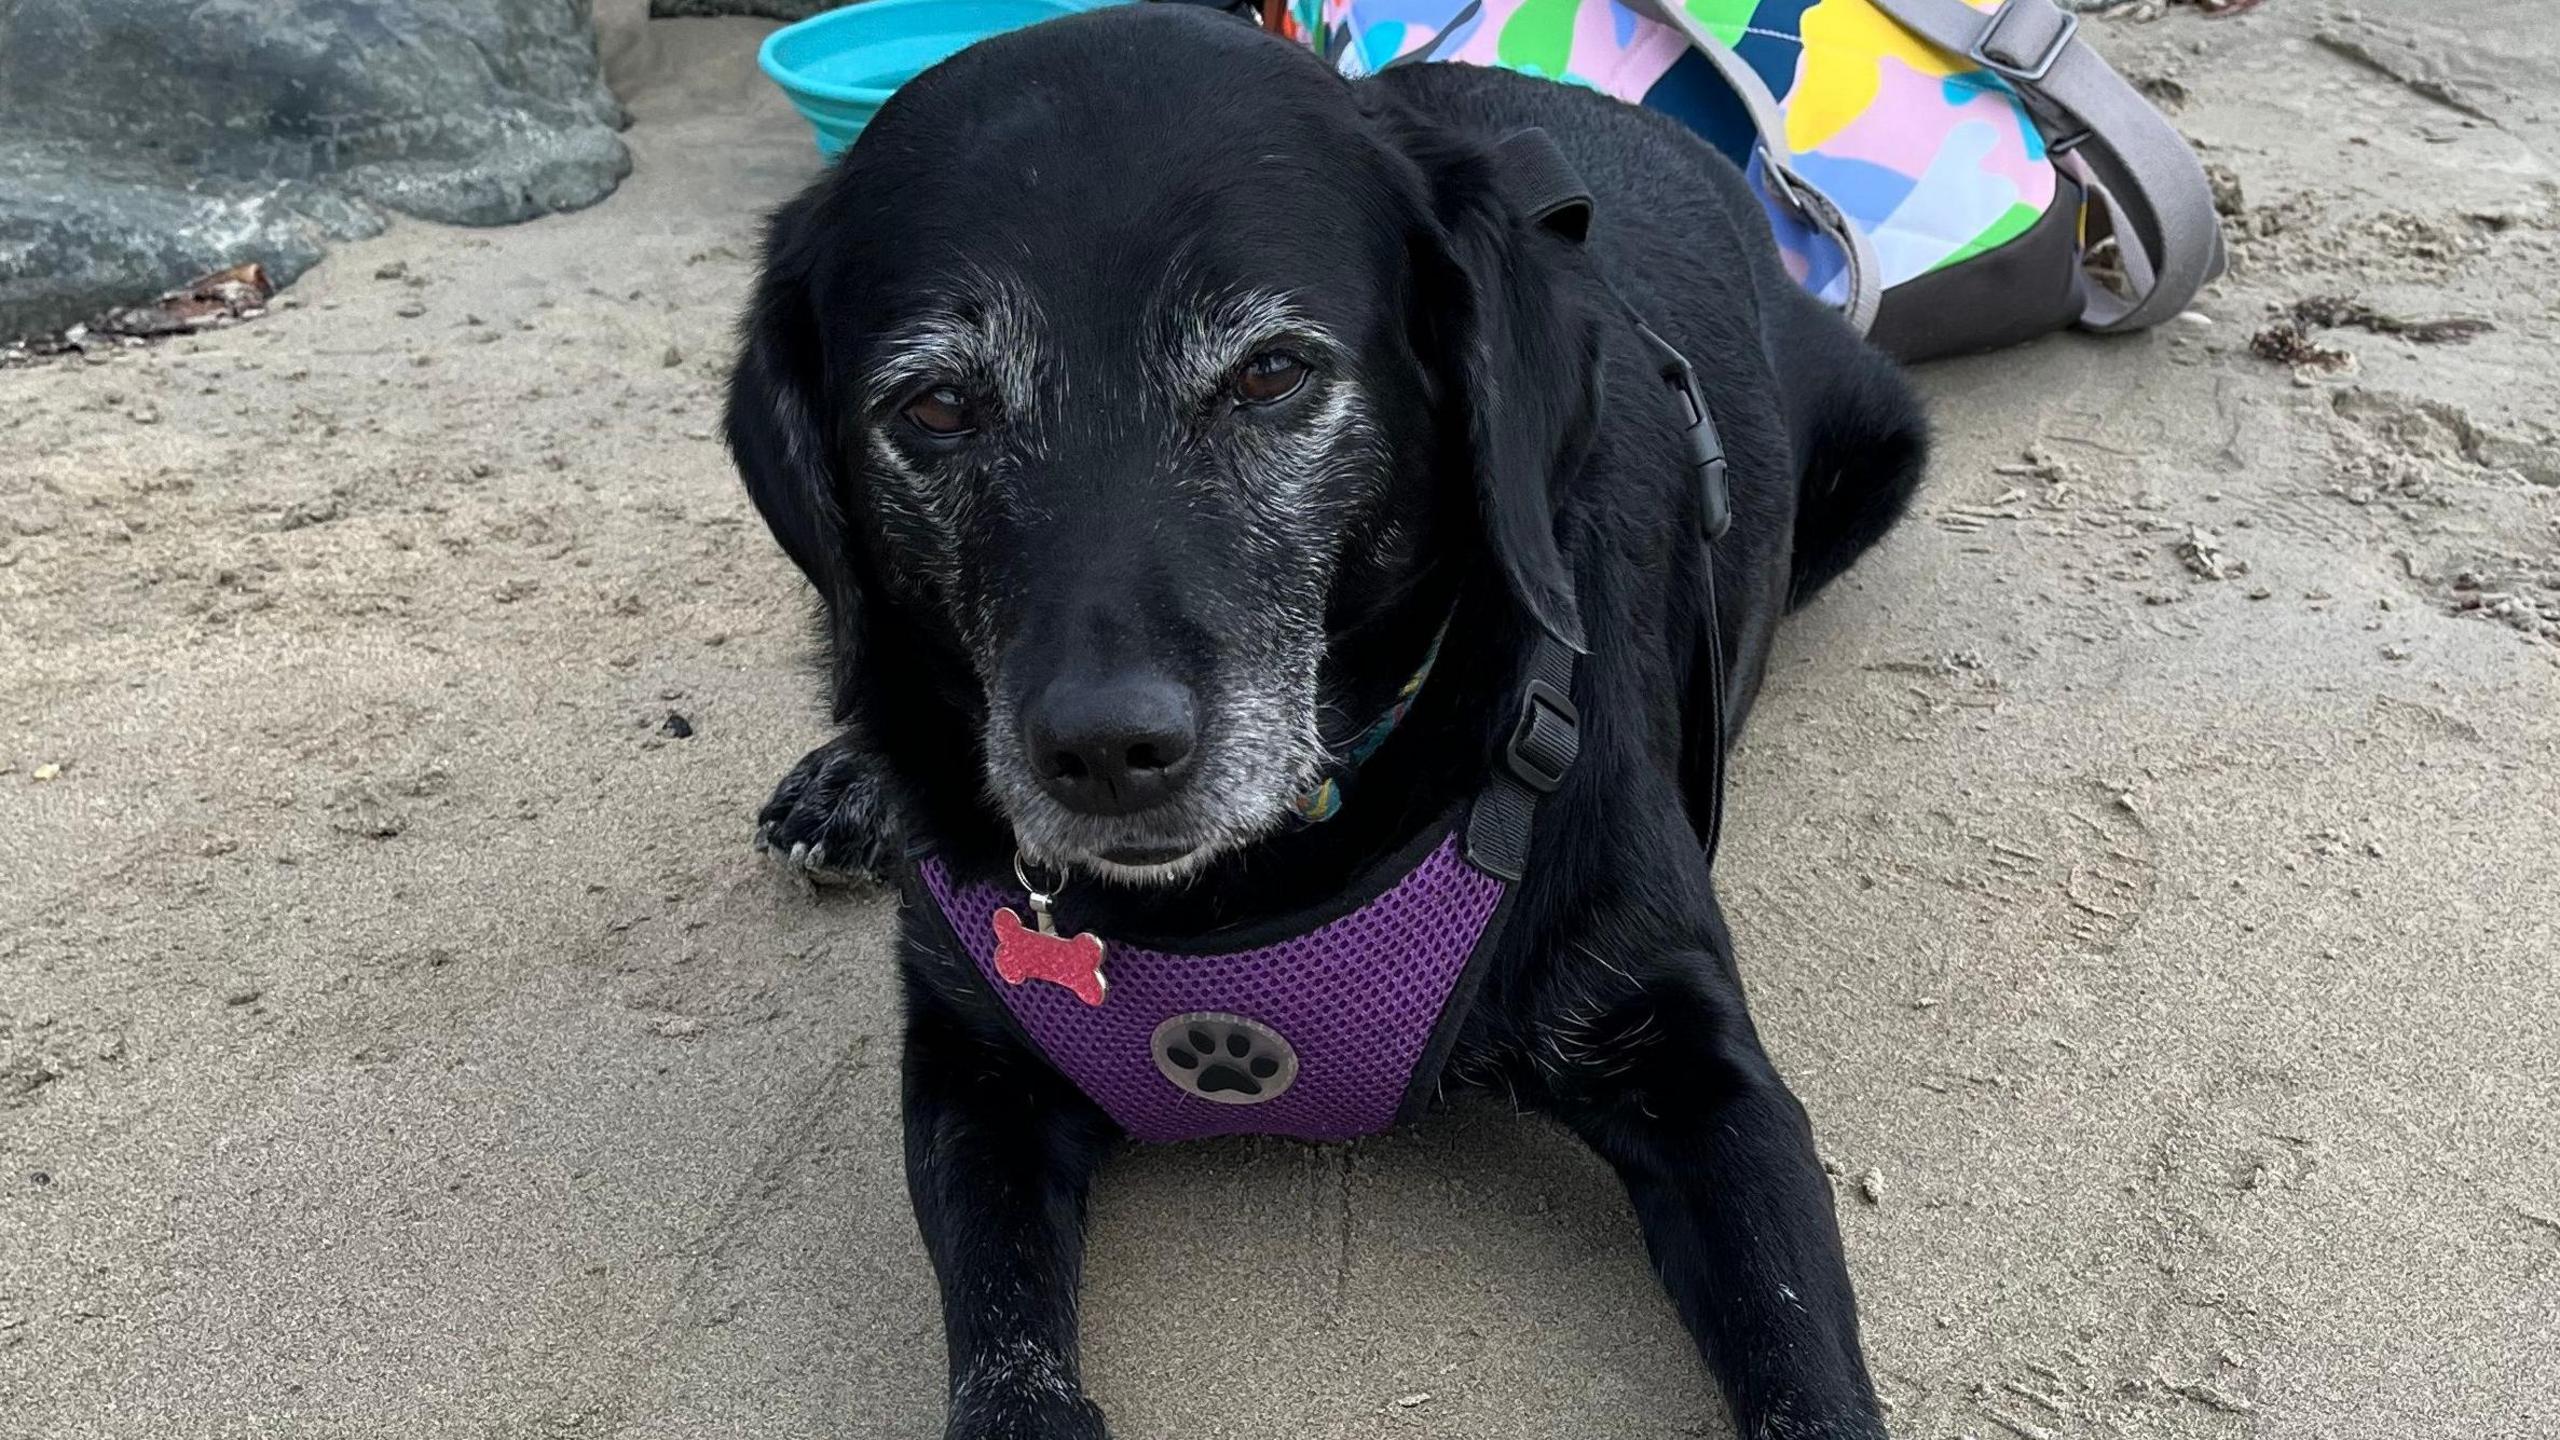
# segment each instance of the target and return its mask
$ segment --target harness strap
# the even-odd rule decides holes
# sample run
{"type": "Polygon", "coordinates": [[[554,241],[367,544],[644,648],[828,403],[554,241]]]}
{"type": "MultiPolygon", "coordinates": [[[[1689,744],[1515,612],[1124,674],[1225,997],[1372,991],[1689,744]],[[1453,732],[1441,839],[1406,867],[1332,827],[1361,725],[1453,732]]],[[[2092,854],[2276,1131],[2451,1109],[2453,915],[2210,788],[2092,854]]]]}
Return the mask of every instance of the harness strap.
{"type": "MultiPolygon", "coordinates": [[[[1691,363],[1653,328],[1607,277],[1595,269],[1595,275],[1636,333],[1674,399],[1683,429],[1684,456],[1696,495],[1704,592],[1706,664],[1686,700],[1691,713],[1707,728],[1704,812],[1693,816],[1710,870],[1720,843],[1725,781],[1724,674],[1720,613],[1714,583],[1714,544],[1729,531],[1733,515],[1727,464],[1711,407],[1691,363]]],[[[1471,814],[1467,839],[1469,860],[1504,879],[1516,880],[1525,864],[1537,800],[1560,785],[1579,749],[1579,715],[1571,698],[1575,659],[1571,650],[1541,633],[1532,643],[1522,707],[1501,765],[1471,814]]],[[[1531,126],[1507,135],[1493,148],[1496,168],[1507,202],[1532,222],[1578,245],[1589,238],[1594,202],[1578,173],[1546,130],[1531,126]]]]}
{"type": "Polygon", "coordinates": [[[1470,811],[1465,834],[1466,857],[1475,867],[1508,882],[1518,882],[1525,872],[1538,803],[1560,786],[1579,753],[1579,712],[1571,698],[1576,662],[1571,650],[1540,631],[1532,640],[1526,662],[1527,679],[1514,728],[1501,759],[1470,811]]]}
{"type": "MultiPolygon", "coordinates": [[[[1573,651],[1539,631],[1531,641],[1519,711],[1501,759],[1470,809],[1464,839],[1466,859],[1479,870],[1515,884],[1525,875],[1539,802],[1559,788],[1580,753],[1580,711],[1571,697],[1577,664],[1573,651]]],[[[1720,845],[1726,779],[1724,673],[1720,613],[1715,594],[1712,544],[1706,544],[1702,571],[1706,594],[1705,614],[1707,662],[1693,684],[1689,705],[1709,731],[1697,741],[1708,746],[1703,814],[1693,814],[1707,871],[1712,872],[1720,845]]]]}
{"type": "Polygon", "coordinates": [[[1703,548],[1701,575],[1705,596],[1704,621],[1707,664],[1693,682],[1689,711],[1707,728],[1705,734],[1691,738],[1690,745],[1704,744],[1707,748],[1703,815],[1693,814],[1692,819],[1702,845],[1704,867],[1711,876],[1720,848],[1727,785],[1726,680],[1720,610],[1717,596],[1712,534],[1703,548]],[[1705,690],[1703,697],[1696,692],[1701,684],[1705,690]]]}
{"type": "Polygon", "coordinates": [[[2006,79],[2064,137],[2053,145],[2087,158],[2127,262],[2130,299],[2084,277],[2083,327],[2104,332],[2138,330],[2172,318],[2226,269],[2227,257],[2207,178],[2195,153],[2163,117],[2078,37],[2079,18],[2048,0],[2005,0],[1993,11],[1978,10],[1960,0],[1873,0],[1894,19],[1949,54],[1966,57],[2006,79]]]}
{"type": "Polygon", "coordinates": [[[1533,222],[1578,245],[1588,239],[1594,199],[1577,171],[1544,129],[1532,126],[1509,133],[1496,143],[1491,155],[1504,201],[1533,222]]]}
{"type": "MultiPolygon", "coordinates": [[[[1595,272],[1602,286],[1623,313],[1654,360],[1659,377],[1674,395],[1683,429],[1684,453],[1699,494],[1700,517],[1707,541],[1719,540],[1730,527],[1732,512],[1725,455],[1712,412],[1690,362],[1644,320],[1644,316],[1604,274],[1595,272]]],[[[1582,180],[1546,130],[1530,126],[1505,136],[1494,148],[1494,158],[1506,200],[1535,223],[1578,245],[1588,240],[1594,202],[1582,180]]]]}

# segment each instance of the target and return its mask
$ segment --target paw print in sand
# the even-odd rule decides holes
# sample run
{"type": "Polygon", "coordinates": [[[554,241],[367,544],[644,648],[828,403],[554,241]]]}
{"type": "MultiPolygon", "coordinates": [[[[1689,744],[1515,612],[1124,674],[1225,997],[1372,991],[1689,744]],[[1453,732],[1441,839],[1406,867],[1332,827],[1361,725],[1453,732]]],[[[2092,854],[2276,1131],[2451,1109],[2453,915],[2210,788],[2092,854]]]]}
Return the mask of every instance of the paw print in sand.
{"type": "Polygon", "coordinates": [[[1219,1013],[1196,1013],[1169,1018],[1153,1032],[1152,1050],[1157,1069],[1176,1086],[1200,1098],[1221,1104],[1255,1104],[1269,1101],[1287,1090],[1297,1077],[1298,1062],[1292,1047],[1271,1027],[1239,1016],[1219,1013]]]}

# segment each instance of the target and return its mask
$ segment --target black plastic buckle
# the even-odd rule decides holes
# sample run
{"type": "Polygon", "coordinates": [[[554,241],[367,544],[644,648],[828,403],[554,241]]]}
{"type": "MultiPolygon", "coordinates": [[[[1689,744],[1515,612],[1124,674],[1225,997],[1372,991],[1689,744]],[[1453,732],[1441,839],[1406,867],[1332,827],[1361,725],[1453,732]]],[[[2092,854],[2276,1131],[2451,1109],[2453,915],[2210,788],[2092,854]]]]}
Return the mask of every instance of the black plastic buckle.
{"type": "Polygon", "coordinates": [[[1523,784],[1540,794],[1553,793],[1562,783],[1579,753],[1578,710],[1566,693],[1544,680],[1532,680],[1527,688],[1518,722],[1506,748],[1507,769],[1523,784]]]}
{"type": "Polygon", "coordinates": [[[1968,55],[1971,59],[2012,82],[2032,84],[2044,80],[2075,37],[2081,20],[2077,14],[2062,10],[2051,0],[2005,0],[1979,34],[1968,55]],[[2025,63],[1999,58],[1992,53],[2013,14],[2023,15],[2033,11],[2058,23],[2059,28],[2044,51],[2031,62],[2025,63]]]}
{"type": "Polygon", "coordinates": [[[1732,507],[1726,460],[1719,434],[1692,365],[1660,335],[1639,321],[1639,333],[1658,358],[1662,378],[1682,404],[1683,438],[1686,461],[1698,483],[1700,526],[1708,541],[1720,540],[1732,526],[1732,507]]]}

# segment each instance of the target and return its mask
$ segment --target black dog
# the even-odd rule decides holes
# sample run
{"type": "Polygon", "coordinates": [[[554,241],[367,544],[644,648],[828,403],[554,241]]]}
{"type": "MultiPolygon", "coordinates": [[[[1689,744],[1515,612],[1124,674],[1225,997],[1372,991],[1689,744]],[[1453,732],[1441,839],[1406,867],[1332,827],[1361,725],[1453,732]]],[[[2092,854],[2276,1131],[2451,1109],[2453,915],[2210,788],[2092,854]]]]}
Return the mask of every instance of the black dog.
{"type": "MultiPolygon", "coordinates": [[[[729,437],[756,504],[823,600],[842,738],[804,759],[765,812],[767,842],[838,865],[907,867],[887,819],[959,877],[998,881],[1022,853],[1071,874],[1078,928],[1195,937],[1320,905],[1483,787],[1507,744],[1541,633],[1579,646],[1580,756],[1536,818],[1527,873],[1441,1078],[1504,1086],[1573,1127],[1623,1175],[1661,1277],[1748,1437],[1880,1437],[1826,1180],[1802,1112],[1757,1041],[1700,844],[1720,801],[1721,754],[1756,692],[1778,616],[1851,563],[1900,513],[1923,468],[1925,426],[1898,373],[1785,274],[1756,201],[1732,166],[1670,121],[1587,92],[1494,71],[1426,64],[1348,83],[1293,45],[1189,7],[1134,6],[1040,26],[977,46],[900,90],[843,163],[775,218],[730,400],[729,437]],[[1729,456],[1735,525],[1708,553],[1678,408],[1635,315],[1693,360],[1729,456]],[[1520,212],[1495,162],[1497,141],[1530,125],[1547,130],[1597,198],[1587,242],[1520,212]],[[1291,826],[1288,804],[1401,688],[1439,636],[1432,676],[1327,824],[1291,826]]],[[[1075,1357],[1084,1200],[1117,1127],[1018,1036],[988,984],[912,890],[904,924],[906,1137],[911,1193],[946,1307],[952,1436],[1100,1436],[1075,1357]]]]}

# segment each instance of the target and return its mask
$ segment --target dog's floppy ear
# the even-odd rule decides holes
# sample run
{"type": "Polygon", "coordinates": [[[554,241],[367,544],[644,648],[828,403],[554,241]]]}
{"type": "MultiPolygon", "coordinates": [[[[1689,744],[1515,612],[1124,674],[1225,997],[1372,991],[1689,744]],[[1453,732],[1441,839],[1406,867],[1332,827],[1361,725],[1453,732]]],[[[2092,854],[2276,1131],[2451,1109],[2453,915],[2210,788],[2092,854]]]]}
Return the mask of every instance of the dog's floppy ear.
{"type": "Polygon", "coordinates": [[[809,234],[824,197],[813,190],[776,213],[768,228],[759,277],[742,329],[741,351],[731,377],[725,423],[727,442],[751,498],[779,544],[813,584],[825,606],[840,668],[855,634],[859,589],[852,571],[855,541],[847,525],[834,429],[827,417],[823,358],[809,282],[809,234]]]}
{"type": "Polygon", "coordinates": [[[1511,593],[1537,626],[1578,653],[1585,648],[1572,575],[1558,547],[1554,530],[1559,487],[1579,469],[1590,448],[1599,408],[1599,334],[1565,268],[1573,246],[1507,204],[1492,157],[1454,136],[1408,128],[1394,143],[1421,169],[1433,213],[1413,239],[1416,350],[1432,376],[1437,401],[1473,472],[1482,531],[1511,593]]]}
{"type": "Polygon", "coordinates": [[[845,545],[836,460],[822,417],[823,361],[809,285],[803,236],[821,199],[812,193],[778,210],[768,225],[759,276],[742,329],[740,353],[731,377],[725,423],[727,442],[751,498],[781,546],[831,606],[836,602],[845,545]]]}

